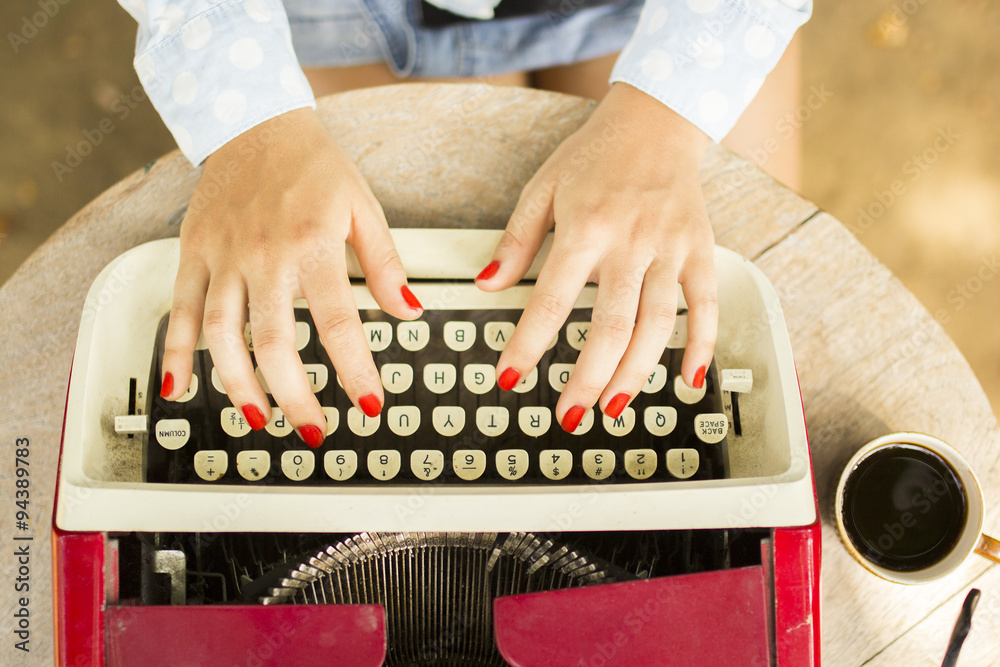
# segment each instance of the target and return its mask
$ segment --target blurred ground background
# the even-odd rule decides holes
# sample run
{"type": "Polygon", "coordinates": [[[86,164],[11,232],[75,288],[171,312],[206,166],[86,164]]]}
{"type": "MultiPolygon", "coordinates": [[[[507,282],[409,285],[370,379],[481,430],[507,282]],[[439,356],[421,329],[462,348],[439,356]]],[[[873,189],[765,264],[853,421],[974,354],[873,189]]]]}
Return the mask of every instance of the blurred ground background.
{"type": "MultiPolygon", "coordinates": [[[[972,364],[998,412],[1000,403],[1000,289],[1000,165],[1000,74],[1000,3],[983,0],[956,0],[946,3],[923,0],[818,0],[812,21],[803,30],[803,105],[796,121],[803,129],[803,194],[840,219],[894,271],[940,321],[972,364]]],[[[28,255],[79,208],[126,175],[175,147],[171,138],[143,94],[131,65],[135,23],[113,0],[7,0],[0,5],[0,237],[0,283],[5,282],[28,255]],[[70,151],[89,135],[96,146],[77,163],[70,151]],[[51,17],[37,15],[44,7],[58,8],[51,17]]]]}

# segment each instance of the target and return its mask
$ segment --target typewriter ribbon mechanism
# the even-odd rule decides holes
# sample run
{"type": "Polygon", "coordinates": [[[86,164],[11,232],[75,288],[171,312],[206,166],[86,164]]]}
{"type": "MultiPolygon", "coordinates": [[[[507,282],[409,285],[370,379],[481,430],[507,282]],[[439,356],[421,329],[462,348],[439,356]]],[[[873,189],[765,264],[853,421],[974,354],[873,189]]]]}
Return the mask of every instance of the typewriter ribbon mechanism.
{"type": "MultiPolygon", "coordinates": [[[[353,289],[388,400],[379,420],[365,421],[344,396],[302,302],[296,304],[297,346],[330,425],[324,446],[312,452],[293,435],[276,408],[266,429],[252,433],[222,393],[207,350],[198,350],[193,383],[183,401],[168,403],[158,398],[162,341],[178,259],[177,239],[152,242],[121,255],[99,275],[87,297],[72,370],[61,451],[54,534],[58,663],[63,664],[460,665],[819,664],[819,523],[801,400],[778,295],[757,268],[731,251],[716,248],[720,318],[715,360],[700,394],[677,381],[686,333],[686,308],[681,293],[677,327],[655,373],[621,418],[612,421],[594,410],[574,434],[561,433],[550,413],[586,335],[595,287],[585,288],[566,326],[535,371],[511,392],[499,392],[491,372],[548,250],[548,242],[521,285],[492,295],[473,285],[501,232],[401,229],[392,232],[415,294],[427,308],[419,324],[401,323],[380,312],[360,279],[353,289]]],[[[362,278],[348,249],[351,279],[362,278]]]]}

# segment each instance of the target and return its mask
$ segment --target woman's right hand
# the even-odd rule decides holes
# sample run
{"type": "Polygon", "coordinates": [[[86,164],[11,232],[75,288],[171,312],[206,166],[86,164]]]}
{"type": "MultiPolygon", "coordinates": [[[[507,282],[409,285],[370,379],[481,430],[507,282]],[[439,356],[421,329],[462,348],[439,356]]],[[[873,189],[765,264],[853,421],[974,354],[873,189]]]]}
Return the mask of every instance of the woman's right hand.
{"type": "Polygon", "coordinates": [[[382,385],[365,337],[347,274],[344,244],[354,248],[372,295],[384,311],[405,321],[419,316],[423,309],[408,287],[404,270],[390,236],[383,210],[351,159],[324,128],[315,111],[300,108],[264,122],[231,141],[208,158],[181,228],[181,255],[165,346],[161,395],[171,401],[181,396],[189,385],[195,348],[202,330],[220,379],[231,401],[255,431],[265,427],[270,417],[270,402],[256,375],[243,333],[249,315],[254,354],[261,373],[278,407],[308,446],[319,447],[326,434],[326,422],[296,349],[293,301],[305,297],[320,338],[351,402],[370,417],[379,414],[383,401],[382,385]]]}

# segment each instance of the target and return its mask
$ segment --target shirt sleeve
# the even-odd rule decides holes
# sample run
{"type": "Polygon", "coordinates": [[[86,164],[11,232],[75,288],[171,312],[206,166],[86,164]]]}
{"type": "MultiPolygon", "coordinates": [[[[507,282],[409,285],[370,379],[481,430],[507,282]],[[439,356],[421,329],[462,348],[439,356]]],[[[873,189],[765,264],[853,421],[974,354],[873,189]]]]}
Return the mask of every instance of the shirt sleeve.
{"type": "Polygon", "coordinates": [[[287,17],[280,0],[118,0],[138,23],[137,45],[134,66],[144,89],[183,153],[195,165],[241,133],[271,118],[296,108],[315,107],[315,99],[294,53],[287,17]]]}
{"type": "Polygon", "coordinates": [[[717,142],[729,132],[762,85],[766,76],[774,67],[798,28],[808,20],[813,6],[810,0],[646,0],[633,37],[622,52],[612,72],[611,81],[628,83],[652,96],[691,122],[717,142]]]}

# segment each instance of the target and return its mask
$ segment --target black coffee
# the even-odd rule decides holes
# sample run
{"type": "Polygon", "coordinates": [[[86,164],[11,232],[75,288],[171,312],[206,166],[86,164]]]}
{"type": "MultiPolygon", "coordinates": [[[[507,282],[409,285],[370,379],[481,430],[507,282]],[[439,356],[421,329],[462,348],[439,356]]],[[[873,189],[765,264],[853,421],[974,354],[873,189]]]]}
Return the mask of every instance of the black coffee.
{"type": "Polygon", "coordinates": [[[960,479],[948,463],[937,454],[917,446],[901,444],[880,450],[863,460],[851,474],[844,488],[843,517],[846,533],[857,550],[867,559],[878,566],[897,571],[914,571],[929,567],[942,560],[956,545],[965,527],[967,510],[965,494],[960,479]]]}

